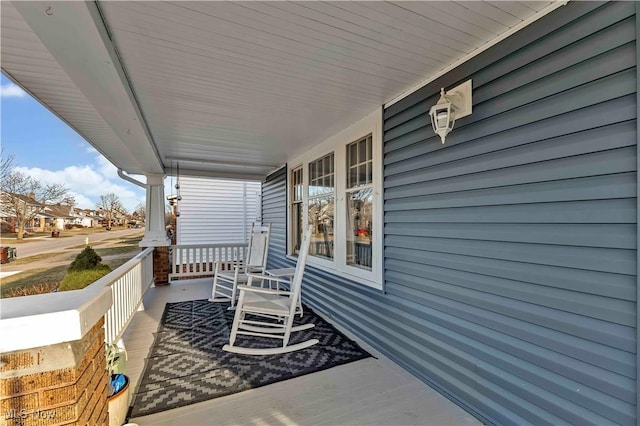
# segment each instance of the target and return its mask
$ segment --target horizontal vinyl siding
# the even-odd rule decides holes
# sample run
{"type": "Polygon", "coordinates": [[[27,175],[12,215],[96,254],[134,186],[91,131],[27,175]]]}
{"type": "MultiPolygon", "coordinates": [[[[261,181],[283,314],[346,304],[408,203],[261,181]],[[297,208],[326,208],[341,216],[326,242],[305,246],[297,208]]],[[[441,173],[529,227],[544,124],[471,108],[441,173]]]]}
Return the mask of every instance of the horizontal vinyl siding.
{"type": "Polygon", "coordinates": [[[283,167],[270,175],[262,185],[262,216],[264,225],[271,224],[271,232],[269,249],[268,254],[268,266],[272,269],[292,266],[292,263],[286,258],[287,207],[286,200],[287,168],[283,167]]]}
{"type": "MultiPolygon", "coordinates": [[[[397,333],[412,339],[414,358],[406,356],[403,349],[390,349],[398,360],[489,421],[499,423],[635,424],[636,392],[636,213],[636,46],[635,7],[634,3],[570,4],[514,37],[522,41],[512,54],[467,74],[453,72],[446,77],[455,81],[435,82],[385,111],[385,282],[389,304],[399,311],[404,325],[397,333]],[[457,122],[444,147],[433,135],[426,112],[437,100],[437,88],[473,78],[473,114],[457,122]],[[544,22],[565,19],[567,24],[548,33],[544,22]]],[[[500,45],[486,54],[498,56],[500,45]]]]}
{"type": "MultiPolygon", "coordinates": [[[[606,3],[572,2],[384,110],[385,294],[315,268],[307,268],[303,290],[304,299],[489,424],[636,424],[637,170],[635,4],[631,2],[606,3]],[[433,133],[426,113],[437,102],[439,87],[449,88],[472,77],[474,114],[458,121],[443,146],[433,133]]],[[[269,263],[273,267],[291,266],[286,254],[286,174],[283,170],[268,179],[263,188],[263,214],[275,224],[269,263]]]]}
{"type": "Polygon", "coordinates": [[[243,242],[247,241],[250,225],[260,219],[260,205],[261,183],[254,181],[228,180],[189,177],[180,177],[180,191],[181,199],[178,210],[180,214],[177,221],[177,243],[182,245],[195,244],[210,244],[243,242]]]}

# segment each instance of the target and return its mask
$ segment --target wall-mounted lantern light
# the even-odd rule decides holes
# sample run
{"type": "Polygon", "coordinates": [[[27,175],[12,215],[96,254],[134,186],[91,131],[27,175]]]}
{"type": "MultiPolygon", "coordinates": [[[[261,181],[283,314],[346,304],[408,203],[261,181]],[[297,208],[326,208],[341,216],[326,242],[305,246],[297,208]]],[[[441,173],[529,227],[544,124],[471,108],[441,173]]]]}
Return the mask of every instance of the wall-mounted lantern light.
{"type": "Polygon", "coordinates": [[[436,105],[432,106],[429,113],[434,132],[440,136],[443,144],[447,135],[453,128],[455,121],[472,113],[472,81],[468,80],[460,85],[446,92],[443,87],[441,90],[441,95],[436,105]]]}

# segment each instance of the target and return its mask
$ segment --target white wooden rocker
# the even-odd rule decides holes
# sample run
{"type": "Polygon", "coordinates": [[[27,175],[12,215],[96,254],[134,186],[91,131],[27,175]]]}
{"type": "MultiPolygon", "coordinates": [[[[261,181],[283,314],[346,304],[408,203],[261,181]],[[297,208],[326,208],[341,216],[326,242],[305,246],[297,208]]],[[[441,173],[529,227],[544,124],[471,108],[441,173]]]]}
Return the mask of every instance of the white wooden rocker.
{"type": "Polygon", "coordinates": [[[310,339],[300,343],[289,345],[290,336],[292,332],[302,331],[314,327],[314,323],[293,326],[305,267],[309,249],[312,226],[310,226],[303,237],[294,274],[292,278],[288,280],[267,275],[248,273],[249,280],[247,285],[238,286],[240,293],[228,344],[224,345],[222,349],[228,352],[250,355],[268,355],[285,353],[307,348],[318,343],[318,339],[310,339]],[[268,348],[250,348],[234,345],[238,334],[282,340],[282,345],[268,348]],[[290,286],[289,290],[282,290],[251,286],[254,279],[259,280],[281,282],[290,286]],[[249,314],[251,319],[246,319],[249,314]]]}
{"type": "Polygon", "coordinates": [[[237,298],[237,289],[239,284],[246,284],[248,280],[247,272],[263,273],[266,266],[270,235],[271,229],[271,225],[261,226],[252,224],[250,236],[246,254],[246,259],[243,261],[219,261],[215,263],[212,293],[209,301],[214,302],[231,302],[230,310],[235,309],[235,302],[237,298]]]}

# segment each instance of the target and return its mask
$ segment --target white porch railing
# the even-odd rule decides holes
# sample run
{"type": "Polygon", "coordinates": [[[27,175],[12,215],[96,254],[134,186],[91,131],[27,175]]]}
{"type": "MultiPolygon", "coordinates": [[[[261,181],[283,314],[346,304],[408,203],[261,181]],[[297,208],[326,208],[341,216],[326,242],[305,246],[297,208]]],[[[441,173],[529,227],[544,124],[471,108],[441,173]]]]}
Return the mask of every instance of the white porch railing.
{"type": "Polygon", "coordinates": [[[215,262],[229,262],[244,260],[246,255],[247,243],[222,243],[220,244],[196,245],[174,245],[170,246],[170,263],[169,280],[199,276],[213,276],[215,268],[215,262]]]}
{"type": "Polygon", "coordinates": [[[122,336],[129,323],[141,305],[144,294],[153,282],[153,255],[154,248],[150,247],[144,250],[126,263],[91,285],[110,287],[112,292],[113,303],[105,315],[105,343],[117,343],[122,336]]]}
{"type": "Polygon", "coordinates": [[[11,298],[0,298],[0,352],[9,352],[79,340],[104,316],[105,320],[105,342],[116,343],[122,336],[132,318],[140,306],[144,295],[153,282],[153,255],[154,247],[149,247],[123,265],[85,288],[80,290],[42,294],[11,298]]]}

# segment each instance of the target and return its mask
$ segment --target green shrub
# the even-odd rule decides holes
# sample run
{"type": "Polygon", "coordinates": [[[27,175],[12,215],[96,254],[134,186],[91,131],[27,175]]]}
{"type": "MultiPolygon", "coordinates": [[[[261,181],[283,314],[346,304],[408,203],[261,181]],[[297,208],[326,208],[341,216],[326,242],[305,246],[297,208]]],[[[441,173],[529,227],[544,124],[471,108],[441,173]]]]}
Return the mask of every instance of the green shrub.
{"type": "Polygon", "coordinates": [[[94,249],[89,246],[87,246],[82,252],[78,254],[68,269],[69,272],[73,271],[90,270],[94,268],[99,265],[102,259],[96,252],[94,249]]]}
{"type": "Polygon", "coordinates": [[[111,269],[108,265],[100,264],[98,266],[92,269],[86,270],[74,271],[70,270],[60,283],[59,291],[66,291],[82,289],[92,283],[109,273],[111,269]]]}

